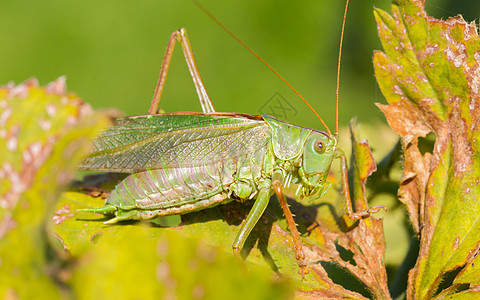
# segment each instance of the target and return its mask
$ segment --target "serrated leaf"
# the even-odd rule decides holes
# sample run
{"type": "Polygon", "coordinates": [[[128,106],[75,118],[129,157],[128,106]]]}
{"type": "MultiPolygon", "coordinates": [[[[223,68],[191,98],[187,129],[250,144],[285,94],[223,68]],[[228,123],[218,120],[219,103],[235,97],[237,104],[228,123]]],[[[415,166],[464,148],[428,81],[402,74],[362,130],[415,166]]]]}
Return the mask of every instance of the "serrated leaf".
{"type": "Polygon", "coordinates": [[[92,112],[89,106],[85,104],[76,96],[65,91],[65,79],[61,78],[45,87],[40,87],[35,79],[16,86],[12,84],[0,88],[0,246],[0,297],[34,298],[39,295],[50,298],[59,298],[60,290],[54,285],[54,277],[58,274],[48,274],[49,264],[47,260],[48,240],[43,226],[48,215],[65,185],[69,183],[79,162],[89,150],[89,140],[95,136],[96,132],[108,124],[106,118],[92,112]]]}
{"type": "Polygon", "coordinates": [[[428,299],[440,292],[443,296],[454,295],[458,287],[477,283],[471,275],[478,272],[479,264],[471,264],[478,254],[480,237],[480,204],[478,200],[480,171],[478,155],[479,143],[479,108],[480,102],[478,82],[480,75],[480,41],[475,23],[466,23],[460,16],[446,20],[438,20],[426,14],[423,1],[400,0],[392,7],[393,17],[376,8],[375,12],[379,33],[385,53],[375,52],[374,63],[377,80],[382,91],[390,105],[379,105],[392,128],[401,135],[405,158],[404,171],[398,198],[406,205],[413,226],[420,238],[420,251],[416,266],[409,274],[409,287],[407,295],[411,299],[428,299]],[[433,151],[422,154],[418,147],[418,137],[424,137],[430,132],[435,133],[436,139],[433,151]],[[452,285],[448,287],[439,285],[449,276],[453,276],[452,285]]]}

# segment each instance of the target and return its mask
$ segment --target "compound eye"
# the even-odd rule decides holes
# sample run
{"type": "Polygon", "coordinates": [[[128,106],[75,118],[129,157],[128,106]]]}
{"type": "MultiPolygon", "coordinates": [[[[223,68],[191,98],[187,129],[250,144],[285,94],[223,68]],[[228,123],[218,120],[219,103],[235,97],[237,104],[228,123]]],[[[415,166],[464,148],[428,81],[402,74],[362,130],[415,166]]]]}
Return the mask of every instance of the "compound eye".
{"type": "Polygon", "coordinates": [[[320,140],[316,140],[314,143],[314,148],[316,152],[320,154],[325,152],[325,144],[324,142],[320,140]]]}

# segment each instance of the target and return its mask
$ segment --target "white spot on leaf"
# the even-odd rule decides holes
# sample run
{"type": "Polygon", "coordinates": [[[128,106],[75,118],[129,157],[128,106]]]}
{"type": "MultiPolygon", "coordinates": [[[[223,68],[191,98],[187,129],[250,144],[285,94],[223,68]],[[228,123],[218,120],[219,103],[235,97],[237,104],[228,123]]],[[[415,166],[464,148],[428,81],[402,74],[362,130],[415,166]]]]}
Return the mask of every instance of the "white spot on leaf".
{"type": "Polygon", "coordinates": [[[7,149],[13,152],[17,150],[17,138],[15,137],[10,137],[7,141],[7,149]]]}
{"type": "Polygon", "coordinates": [[[404,94],[401,88],[399,87],[401,86],[395,85],[393,87],[393,92],[398,95],[402,95],[404,94]]]}
{"type": "Polygon", "coordinates": [[[74,215],[70,210],[70,206],[68,205],[64,205],[64,206],[57,210],[52,218],[53,223],[56,225],[58,225],[62,223],[68,218],[73,217],[74,215]]]}
{"type": "Polygon", "coordinates": [[[26,98],[28,95],[28,90],[25,85],[18,85],[20,86],[16,86],[9,91],[9,98],[17,98],[15,97],[22,98],[26,98]]]}
{"type": "Polygon", "coordinates": [[[12,109],[11,108],[7,108],[1,113],[0,118],[0,126],[4,127],[6,123],[10,117],[12,113],[12,109]]]}
{"type": "Polygon", "coordinates": [[[50,103],[51,104],[47,104],[45,108],[48,116],[50,117],[54,117],[55,116],[57,112],[57,108],[54,104],[50,103]]]}
{"type": "Polygon", "coordinates": [[[47,92],[57,94],[64,94],[66,91],[66,77],[64,76],[62,76],[60,77],[54,81],[48,84],[46,87],[47,92]]]}
{"type": "Polygon", "coordinates": [[[75,124],[76,120],[77,119],[73,116],[72,115],[68,116],[66,121],[65,124],[66,127],[70,127],[75,124]]]}
{"type": "Polygon", "coordinates": [[[41,151],[42,147],[41,143],[39,142],[34,142],[36,143],[32,143],[29,148],[31,153],[34,157],[39,155],[41,151]]]}
{"type": "Polygon", "coordinates": [[[51,127],[51,121],[42,119],[40,119],[39,118],[38,123],[41,129],[45,130],[43,131],[48,131],[51,127]]]}
{"type": "Polygon", "coordinates": [[[32,161],[32,157],[31,153],[30,153],[27,148],[27,150],[23,152],[22,156],[24,164],[30,164],[32,161]]]}

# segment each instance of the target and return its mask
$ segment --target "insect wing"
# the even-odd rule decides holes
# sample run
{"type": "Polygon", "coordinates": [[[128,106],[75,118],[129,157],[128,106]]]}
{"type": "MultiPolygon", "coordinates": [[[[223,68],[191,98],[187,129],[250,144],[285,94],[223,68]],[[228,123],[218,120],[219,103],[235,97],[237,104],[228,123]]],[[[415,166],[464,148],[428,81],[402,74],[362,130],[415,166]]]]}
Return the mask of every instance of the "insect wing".
{"type": "Polygon", "coordinates": [[[94,152],[83,161],[80,168],[86,170],[91,170],[132,173],[149,169],[168,168],[182,166],[194,166],[237,157],[244,153],[252,152],[266,145],[270,137],[270,132],[264,121],[251,117],[198,114],[164,114],[160,115],[137,116],[117,119],[116,124],[112,127],[102,132],[99,137],[94,140],[94,152]]]}

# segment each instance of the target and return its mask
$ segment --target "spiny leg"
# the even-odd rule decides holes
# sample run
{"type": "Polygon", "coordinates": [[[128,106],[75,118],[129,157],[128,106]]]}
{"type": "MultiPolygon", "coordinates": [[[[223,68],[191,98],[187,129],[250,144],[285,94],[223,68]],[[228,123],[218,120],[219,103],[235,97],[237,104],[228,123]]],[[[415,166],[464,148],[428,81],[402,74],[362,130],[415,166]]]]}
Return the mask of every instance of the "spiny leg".
{"type": "Polygon", "coordinates": [[[196,89],[203,112],[206,113],[216,112],[215,108],[207,92],[199,72],[187,34],[185,29],[183,28],[176,31],[170,37],[163,60],[159,76],[154,94],[149,111],[149,114],[157,114],[159,102],[165,85],[166,79],[174,49],[176,42],[181,44],[184,56],[186,61],[196,89]]]}
{"type": "Polygon", "coordinates": [[[304,275],[308,273],[308,270],[306,270],[305,253],[304,255],[302,244],[297,227],[292,214],[287,203],[283,194],[281,181],[274,179],[273,184],[273,188],[279,201],[282,208],[290,230],[293,241],[293,247],[295,252],[299,267],[299,272],[302,276],[302,279],[304,279],[304,275]]]}
{"type": "Polygon", "coordinates": [[[351,199],[349,186],[348,179],[348,170],[346,157],[343,151],[337,148],[337,156],[340,160],[341,165],[342,181],[342,185],[344,196],[346,215],[352,220],[357,220],[368,217],[372,214],[377,212],[382,209],[386,210],[386,206],[375,206],[368,208],[364,211],[358,212],[354,212],[351,199]]]}

